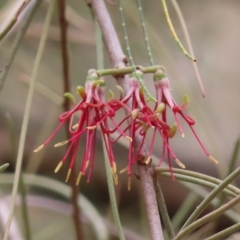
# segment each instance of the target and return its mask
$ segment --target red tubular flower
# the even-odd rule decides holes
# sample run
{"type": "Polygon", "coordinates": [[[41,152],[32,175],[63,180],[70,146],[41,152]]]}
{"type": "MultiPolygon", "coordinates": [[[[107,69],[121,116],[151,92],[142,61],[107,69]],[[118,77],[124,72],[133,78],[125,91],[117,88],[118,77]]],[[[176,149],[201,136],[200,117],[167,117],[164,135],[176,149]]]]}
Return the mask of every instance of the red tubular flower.
{"type": "MultiPolygon", "coordinates": [[[[194,119],[187,115],[184,111],[188,105],[189,100],[187,96],[184,96],[184,100],[182,105],[178,106],[171,94],[169,87],[169,81],[164,71],[160,70],[158,70],[154,75],[155,88],[156,90],[158,104],[163,103],[171,109],[174,115],[175,119],[177,123],[177,126],[183,138],[185,136],[184,135],[178,116],[179,115],[186,121],[194,135],[204,152],[208,157],[210,160],[217,164],[218,162],[217,160],[212,157],[206,149],[196,133],[193,127],[195,123],[194,119]]],[[[165,113],[164,111],[162,116],[164,121],[166,122],[166,111],[165,113]]]]}
{"type": "MultiPolygon", "coordinates": [[[[132,140],[129,145],[128,162],[128,167],[119,172],[123,172],[127,171],[128,175],[128,189],[130,189],[130,181],[132,173],[132,167],[135,162],[142,157],[141,152],[146,136],[147,130],[156,126],[159,131],[169,131],[170,127],[164,122],[159,119],[158,116],[160,113],[159,108],[154,111],[148,106],[145,100],[144,96],[144,92],[140,84],[138,79],[142,79],[143,75],[141,71],[137,70],[136,73],[132,74],[129,80],[129,90],[126,96],[120,100],[114,99],[111,104],[120,107],[124,107],[128,113],[125,119],[130,117],[129,121],[129,125],[127,127],[124,131],[126,131],[129,129],[130,134],[129,135],[131,139],[135,139],[136,134],[141,136],[141,142],[137,143],[132,140]],[[131,107],[131,109],[125,105],[128,103],[131,107]]],[[[156,132],[154,132],[153,140],[151,144],[150,152],[149,153],[149,157],[146,159],[145,164],[149,163],[151,159],[152,150],[156,132]]]]}
{"type": "Polygon", "coordinates": [[[59,125],[50,137],[40,146],[33,152],[38,152],[51,141],[64,124],[69,121],[69,131],[71,135],[71,138],[65,141],[55,144],[55,147],[64,145],[68,143],[69,145],[67,150],[64,156],[56,168],[55,173],[59,170],[71,152],[71,159],[67,176],[66,181],[67,182],[71,174],[72,169],[74,165],[77,153],[78,145],[83,133],[86,133],[86,148],[76,183],[78,185],[80,182],[82,174],[84,176],[90,163],[87,182],[88,181],[89,183],[94,163],[94,159],[96,144],[96,130],[99,125],[103,134],[103,138],[112,170],[113,175],[116,185],[118,181],[116,171],[116,165],[113,154],[112,147],[112,142],[110,138],[111,131],[109,128],[107,119],[114,117],[115,113],[114,109],[109,106],[104,100],[104,88],[105,84],[103,80],[99,80],[96,75],[93,75],[85,84],[85,91],[83,87],[77,87],[78,92],[83,99],[70,111],[62,113],[59,118],[59,125]],[[78,112],[80,116],[76,125],[73,125],[73,118],[78,112]]]}

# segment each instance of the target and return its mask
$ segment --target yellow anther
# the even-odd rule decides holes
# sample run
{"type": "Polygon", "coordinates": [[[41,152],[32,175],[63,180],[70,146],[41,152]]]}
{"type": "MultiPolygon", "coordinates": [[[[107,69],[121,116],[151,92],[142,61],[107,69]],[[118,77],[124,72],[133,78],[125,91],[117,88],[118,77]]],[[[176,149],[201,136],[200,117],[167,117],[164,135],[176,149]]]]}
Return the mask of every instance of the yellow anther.
{"type": "Polygon", "coordinates": [[[185,136],[185,134],[183,133],[181,135],[183,139],[185,136]]]}
{"type": "Polygon", "coordinates": [[[55,171],[53,172],[57,173],[62,166],[63,164],[62,160],[60,163],[59,161],[59,163],[55,169],[55,171]]]}
{"type": "Polygon", "coordinates": [[[93,85],[96,86],[100,85],[105,83],[104,80],[100,79],[99,80],[95,80],[93,85]]]}
{"type": "Polygon", "coordinates": [[[147,165],[150,163],[151,159],[150,155],[146,160],[145,163],[147,165]]]}
{"type": "Polygon", "coordinates": [[[82,172],[79,172],[76,182],[77,187],[80,183],[82,175],[82,172]]]}
{"type": "Polygon", "coordinates": [[[219,162],[214,158],[210,155],[208,157],[210,161],[214,162],[212,163],[218,164],[219,162]]]}
{"type": "Polygon", "coordinates": [[[116,85],[116,87],[120,92],[123,96],[124,95],[124,91],[122,87],[118,85],[116,85]]]}
{"type": "Polygon", "coordinates": [[[82,86],[78,86],[77,88],[77,92],[82,98],[86,98],[86,94],[85,90],[82,86]]]}
{"type": "Polygon", "coordinates": [[[123,169],[119,172],[120,174],[126,172],[128,169],[128,167],[127,167],[123,169]]]}
{"type": "Polygon", "coordinates": [[[44,144],[40,145],[36,150],[35,148],[34,152],[37,152],[41,150],[44,146],[44,144]]]}
{"type": "Polygon", "coordinates": [[[75,98],[74,97],[71,93],[67,92],[65,94],[64,92],[64,97],[67,97],[72,103],[74,106],[76,103],[75,98]]]}
{"type": "Polygon", "coordinates": [[[131,189],[131,176],[128,176],[128,179],[127,188],[129,192],[131,189]]]}
{"type": "Polygon", "coordinates": [[[113,162],[112,170],[114,174],[115,173],[117,172],[117,167],[115,162],[113,162]]]}
{"type": "Polygon", "coordinates": [[[134,109],[131,114],[132,114],[132,118],[135,119],[137,117],[139,110],[140,109],[134,109]]]}
{"type": "Polygon", "coordinates": [[[168,133],[168,137],[170,138],[174,137],[177,131],[178,127],[177,128],[177,124],[178,123],[174,122],[168,133]]]}
{"type": "Polygon", "coordinates": [[[113,99],[114,98],[114,94],[112,90],[109,90],[109,95],[108,99],[109,101],[113,99]]]}
{"type": "Polygon", "coordinates": [[[131,143],[133,141],[131,137],[129,136],[124,137],[129,140],[131,143]]]}
{"type": "Polygon", "coordinates": [[[65,182],[68,182],[70,176],[72,171],[72,169],[69,169],[67,175],[65,182]]]}
{"type": "Polygon", "coordinates": [[[72,126],[72,129],[77,129],[79,125],[80,124],[76,124],[72,126]]]}
{"type": "Polygon", "coordinates": [[[94,130],[96,127],[96,125],[92,126],[88,126],[87,129],[90,130],[94,130]]]}
{"type": "Polygon", "coordinates": [[[189,103],[189,97],[186,95],[184,95],[183,100],[183,106],[187,106],[189,103]]]}
{"type": "Polygon", "coordinates": [[[117,174],[112,171],[112,174],[115,185],[118,185],[118,178],[117,174]]]}
{"type": "Polygon", "coordinates": [[[59,147],[64,145],[68,143],[69,141],[67,139],[66,141],[60,142],[54,145],[54,147],[59,147]]]}
{"type": "Polygon", "coordinates": [[[156,108],[155,113],[162,113],[163,112],[165,108],[165,104],[164,103],[160,103],[157,107],[157,110],[156,108]]]}
{"type": "Polygon", "coordinates": [[[179,166],[184,169],[185,169],[185,165],[178,159],[175,159],[175,161],[178,165],[179,166]]]}

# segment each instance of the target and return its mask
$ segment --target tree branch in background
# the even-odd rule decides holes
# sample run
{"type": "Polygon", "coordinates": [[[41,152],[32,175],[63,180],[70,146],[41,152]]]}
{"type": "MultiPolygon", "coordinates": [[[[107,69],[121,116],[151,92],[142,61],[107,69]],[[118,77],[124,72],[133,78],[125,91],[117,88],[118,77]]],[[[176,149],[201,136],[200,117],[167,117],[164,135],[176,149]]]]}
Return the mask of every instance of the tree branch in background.
{"type": "MultiPolygon", "coordinates": [[[[60,28],[61,48],[62,62],[63,78],[64,92],[70,92],[69,66],[68,56],[67,41],[67,21],[65,16],[65,12],[66,6],[65,0],[58,0],[59,12],[59,24],[60,28]]],[[[76,186],[75,181],[76,183],[75,165],[74,165],[71,173],[70,182],[72,191],[72,195],[71,199],[73,208],[73,217],[75,229],[77,240],[81,240],[83,239],[83,235],[81,226],[81,222],[79,218],[80,214],[80,209],[79,209],[77,200],[78,196],[78,186],[76,186]]],[[[65,112],[69,111],[70,109],[70,102],[68,98],[65,98],[63,105],[63,108],[65,112]]],[[[69,123],[67,123],[66,126],[66,134],[68,139],[71,138],[68,128],[69,123]]]]}

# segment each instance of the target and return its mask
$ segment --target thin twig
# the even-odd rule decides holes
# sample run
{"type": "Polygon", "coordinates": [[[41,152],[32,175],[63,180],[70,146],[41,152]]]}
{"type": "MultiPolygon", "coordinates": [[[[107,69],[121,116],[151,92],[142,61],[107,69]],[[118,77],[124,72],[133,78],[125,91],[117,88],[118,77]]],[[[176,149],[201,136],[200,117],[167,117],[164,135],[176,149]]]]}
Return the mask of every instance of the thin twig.
{"type": "Polygon", "coordinates": [[[158,204],[163,221],[164,225],[168,235],[169,239],[172,240],[174,239],[175,235],[170,218],[168,212],[164,197],[162,191],[161,187],[158,181],[157,175],[155,173],[154,178],[154,183],[157,199],[158,204]]]}
{"type": "Polygon", "coordinates": [[[23,1],[16,12],[13,16],[12,18],[0,34],[0,41],[4,38],[13,27],[18,20],[19,15],[21,14],[25,7],[26,7],[27,3],[26,1],[23,1]]]}
{"type": "Polygon", "coordinates": [[[199,198],[199,196],[193,192],[190,192],[188,196],[184,199],[184,201],[179,208],[175,214],[172,219],[172,223],[173,229],[177,230],[182,223],[184,219],[186,219],[189,214],[191,213],[193,208],[196,203],[196,199],[197,201],[199,198]]]}
{"type": "MultiPolygon", "coordinates": [[[[176,180],[178,180],[186,182],[195,184],[199,186],[202,186],[207,187],[213,189],[217,187],[219,185],[214,183],[213,183],[200,179],[196,178],[198,177],[193,177],[187,176],[180,174],[176,174],[175,172],[174,176],[176,180]]],[[[221,191],[225,194],[223,195],[227,195],[231,197],[235,197],[239,195],[232,191],[225,188],[221,191]]],[[[171,173],[169,172],[164,172],[166,173],[162,173],[161,176],[166,177],[171,179],[171,173]]]]}
{"type": "MultiPolygon", "coordinates": [[[[26,240],[30,240],[32,239],[31,235],[29,218],[28,213],[26,198],[26,190],[22,175],[22,170],[19,177],[19,187],[21,198],[21,209],[22,213],[25,236],[26,240]]],[[[9,134],[10,143],[11,147],[11,151],[13,155],[13,159],[16,159],[17,153],[17,146],[14,131],[13,121],[12,120],[10,114],[7,113],[5,114],[7,127],[9,134]]]]}
{"type": "Polygon", "coordinates": [[[183,237],[187,235],[189,233],[193,231],[197,228],[210,221],[214,219],[223,214],[223,212],[227,211],[227,210],[232,208],[234,206],[240,202],[240,196],[238,196],[226,204],[225,204],[221,207],[214,211],[199,219],[188,226],[179,233],[174,240],[179,240],[184,239],[183,237]]]}
{"type": "MultiPolygon", "coordinates": [[[[70,92],[69,66],[68,56],[67,37],[67,21],[65,16],[65,12],[66,6],[65,0],[58,0],[59,12],[59,22],[60,30],[61,48],[62,60],[63,78],[64,92],[70,92]]],[[[72,191],[71,202],[72,200],[73,212],[73,218],[76,235],[77,239],[79,240],[83,239],[83,234],[82,229],[81,222],[79,218],[80,210],[78,206],[77,200],[78,196],[78,185],[77,187],[75,183],[76,181],[76,177],[75,166],[74,164],[71,174],[70,182],[72,191]]],[[[68,98],[65,98],[65,100],[63,104],[63,108],[65,112],[69,111],[70,109],[70,102],[68,98]]],[[[68,139],[72,137],[71,136],[68,128],[69,122],[66,125],[66,134],[68,139]]]]}
{"type": "MultiPolygon", "coordinates": [[[[188,31],[185,21],[180,8],[177,1],[175,0],[171,0],[171,2],[176,12],[180,22],[187,44],[190,53],[193,57],[195,55],[193,49],[192,45],[188,31]]],[[[205,92],[204,88],[198,68],[197,63],[198,62],[194,62],[194,61],[192,62],[196,77],[201,91],[203,97],[205,97],[205,92]]]]}
{"type": "Polygon", "coordinates": [[[185,223],[183,227],[181,228],[183,229],[185,228],[195,220],[203,211],[210,203],[216,196],[219,193],[234,179],[238,176],[239,176],[240,172],[240,167],[233,172],[220,184],[205,198],[192,214],[185,223]]]}
{"type": "MultiPolygon", "coordinates": [[[[102,141],[105,167],[106,171],[108,189],[112,212],[113,219],[116,226],[118,236],[120,240],[125,240],[125,238],[121,222],[119,215],[118,208],[115,191],[113,178],[112,177],[112,171],[110,166],[107,152],[106,147],[104,143],[104,137],[102,133],[102,141]]],[[[100,28],[98,23],[93,14],[95,24],[96,40],[96,46],[97,64],[97,68],[99,69],[103,69],[104,67],[104,48],[101,29],[100,28]]]]}
{"type": "Polygon", "coordinates": [[[232,226],[217,233],[208,238],[204,239],[207,240],[217,240],[222,239],[227,236],[240,230],[240,223],[236,223],[238,224],[235,224],[232,226]]]}
{"type": "Polygon", "coordinates": [[[19,178],[21,171],[23,156],[24,148],[30,113],[32,100],[34,91],[34,87],[37,77],[38,72],[46,41],[47,38],[48,28],[50,24],[51,18],[54,11],[55,2],[56,1],[52,0],[50,4],[48,9],[47,14],[45,21],[42,35],[40,41],[39,46],[32,73],[31,81],[27,98],[26,106],[25,110],[21,129],[20,138],[17,157],[16,164],[16,168],[13,187],[12,192],[9,215],[7,221],[7,223],[5,229],[3,240],[7,240],[8,238],[10,228],[12,220],[14,214],[15,204],[19,182],[19,178]]]}
{"type": "MultiPolygon", "coordinates": [[[[151,236],[153,240],[162,240],[163,236],[159,213],[157,204],[155,191],[153,183],[153,169],[148,165],[142,164],[142,162],[145,162],[148,156],[148,151],[145,143],[140,154],[142,159],[138,159],[138,167],[141,185],[144,198],[145,204],[147,211],[148,220],[150,228],[151,236]]],[[[92,8],[96,18],[100,26],[108,53],[110,57],[111,62],[113,66],[121,68],[126,66],[126,58],[123,52],[111,20],[103,0],[92,0],[87,4],[92,8]]],[[[126,75],[120,77],[116,77],[117,82],[123,89],[126,94],[129,88],[129,77],[126,75]]],[[[135,135],[137,136],[133,139],[134,143],[134,147],[138,149],[142,141],[141,140],[142,137],[139,135],[135,135]]]]}
{"type": "Polygon", "coordinates": [[[17,53],[18,49],[27,30],[38,8],[42,1],[43,0],[36,0],[34,4],[23,26],[20,30],[14,41],[11,49],[9,54],[9,58],[2,72],[1,71],[0,82],[0,93],[2,89],[8,73],[11,67],[17,53]]]}
{"type": "MultiPolygon", "coordinates": [[[[175,168],[172,168],[173,173],[176,174],[187,176],[195,178],[199,180],[204,180],[204,181],[212,183],[217,184],[217,185],[222,183],[223,181],[213,177],[207,175],[192,171],[175,168]]],[[[226,186],[226,189],[230,190],[234,195],[235,193],[234,197],[240,194],[240,189],[230,184],[226,186]]],[[[164,176],[164,173],[170,173],[169,168],[161,168],[157,167],[156,169],[155,167],[155,171],[159,174],[164,176]]]]}
{"type": "Polygon", "coordinates": [[[0,166],[0,173],[4,172],[8,167],[9,165],[9,163],[6,163],[0,166]]]}

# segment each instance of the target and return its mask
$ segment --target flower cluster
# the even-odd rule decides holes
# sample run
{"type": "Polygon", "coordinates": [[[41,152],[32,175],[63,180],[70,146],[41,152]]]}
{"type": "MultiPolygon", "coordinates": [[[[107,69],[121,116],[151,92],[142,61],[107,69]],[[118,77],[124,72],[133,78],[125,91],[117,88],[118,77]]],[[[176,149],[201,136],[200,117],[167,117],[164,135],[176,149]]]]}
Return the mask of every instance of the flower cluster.
{"type": "MultiPolygon", "coordinates": [[[[150,163],[151,157],[157,133],[162,137],[162,153],[160,159],[159,166],[164,159],[166,154],[170,170],[172,169],[171,160],[173,158],[180,167],[186,168],[175,155],[169,143],[169,138],[172,138],[178,130],[184,136],[183,130],[178,117],[182,117],[188,125],[208,158],[215,163],[218,163],[208,152],[197,135],[193,127],[195,121],[185,113],[189,101],[186,95],[181,106],[177,105],[172,96],[169,87],[169,81],[163,69],[154,73],[154,79],[157,101],[154,107],[150,107],[144,96],[144,92],[139,80],[143,80],[143,74],[139,69],[130,76],[128,92],[124,95],[123,90],[118,86],[120,93],[120,98],[115,98],[113,94],[106,102],[105,97],[105,82],[99,79],[96,70],[90,70],[85,86],[85,88],[78,86],[77,90],[82,100],[77,104],[73,101],[74,106],[72,110],[62,113],[59,117],[59,125],[49,138],[33,152],[37,152],[50,143],[63,125],[69,123],[69,128],[70,138],[54,145],[57,147],[68,144],[67,151],[54,171],[57,172],[70,155],[71,157],[66,182],[70,177],[76,158],[79,142],[84,135],[86,138],[86,147],[80,168],[76,183],[78,185],[83,175],[88,174],[87,181],[90,181],[91,176],[94,163],[96,143],[96,136],[98,128],[101,131],[115,183],[118,183],[117,171],[112,146],[119,138],[124,137],[129,141],[129,150],[127,167],[120,172],[127,172],[129,179],[129,189],[130,187],[130,178],[132,174],[132,166],[142,156],[141,153],[145,140],[148,129],[153,129],[152,138],[149,149],[149,156],[145,157],[145,164],[150,163]],[[117,124],[115,117],[116,113],[123,108],[127,115],[117,124]],[[176,121],[170,126],[167,121],[167,108],[172,112],[176,121]],[[118,134],[117,139],[112,137],[114,133],[118,134]],[[126,127],[122,128],[123,124],[124,122],[126,127]],[[138,144],[134,143],[138,138],[138,144]]],[[[73,99],[72,95],[68,93],[67,96],[73,99]]],[[[173,175],[171,170],[172,179],[173,175]]]]}

